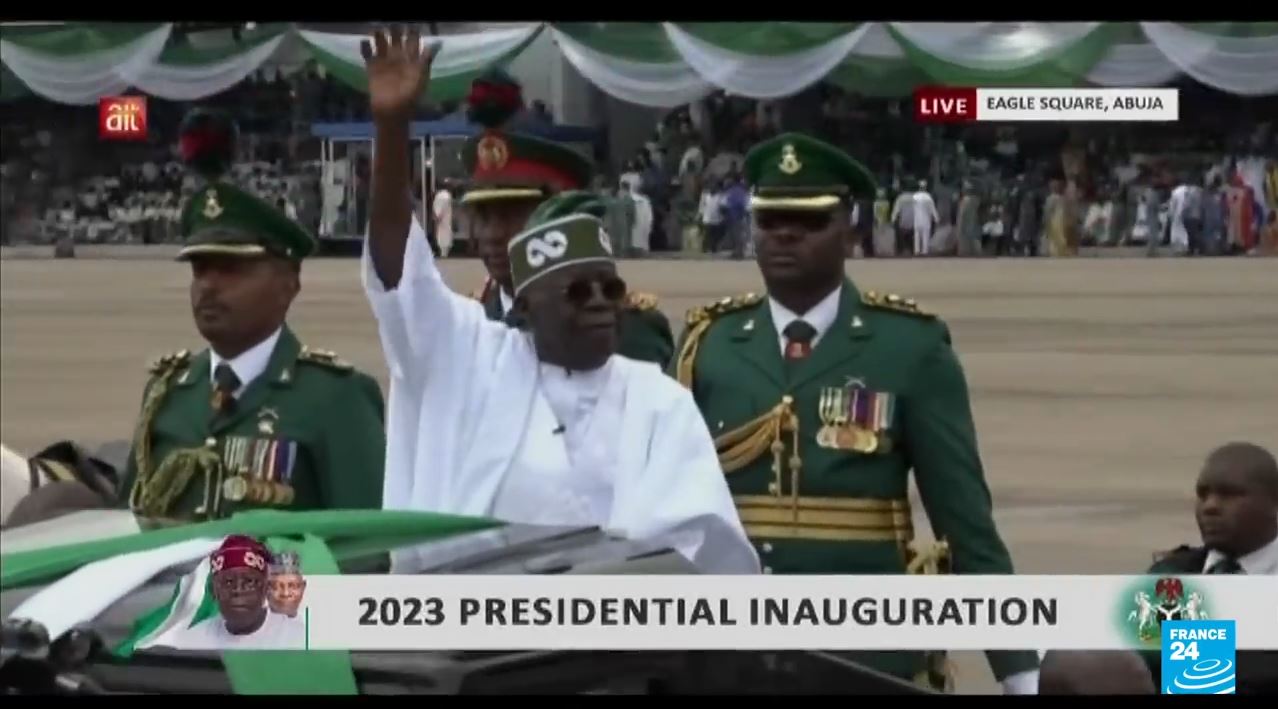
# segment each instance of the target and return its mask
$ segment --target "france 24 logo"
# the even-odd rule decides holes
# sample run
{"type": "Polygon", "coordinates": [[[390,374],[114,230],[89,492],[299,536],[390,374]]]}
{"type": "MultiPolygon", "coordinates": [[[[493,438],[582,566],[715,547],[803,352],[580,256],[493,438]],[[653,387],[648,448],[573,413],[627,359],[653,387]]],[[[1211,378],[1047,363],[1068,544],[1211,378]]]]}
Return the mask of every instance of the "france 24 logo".
{"type": "Polygon", "coordinates": [[[99,104],[99,134],[101,139],[120,140],[145,140],[147,136],[147,105],[145,96],[101,97],[99,104]]]}
{"type": "Polygon", "coordinates": [[[1234,694],[1236,687],[1235,659],[1236,649],[1235,620],[1172,620],[1161,623],[1161,685],[1163,694],[1234,694]]]}

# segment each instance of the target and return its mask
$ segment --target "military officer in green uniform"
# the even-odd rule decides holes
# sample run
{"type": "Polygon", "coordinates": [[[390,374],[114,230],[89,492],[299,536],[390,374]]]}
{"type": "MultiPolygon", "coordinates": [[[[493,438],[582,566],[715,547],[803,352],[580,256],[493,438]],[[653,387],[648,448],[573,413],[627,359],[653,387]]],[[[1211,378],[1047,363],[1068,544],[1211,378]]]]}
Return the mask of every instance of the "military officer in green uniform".
{"type": "Polygon", "coordinates": [[[385,446],[383,397],[377,382],[329,352],[304,346],[285,322],[288,309],[300,289],[300,262],[314,250],[315,242],[307,232],[268,203],[218,178],[233,154],[235,126],[221,114],[196,110],[184,123],[181,146],[186,159],[209,178],[207,184],[190,198],[180,219],[185,241],[178,258],[191,266],[190,296],[195,325],[209,347],[194,353],[185,350],[163,357],[152,365],[120,491],[121,502],[145,518],[193,522],[222,517],[247,509],[380,508],[385,446]]]}
{"type": "MultiPolygon", "coordinates": [[[[471,221],[480,256],[489,274],[483,286],[473,295],[483,303],[490,320],[511,320],[512,284],[507,248],[510,239],[523,229],[534,209],[553,193],[586,189],[594,171],[589,159],[567,146],[501,128],[522,106],[520,85],[504,72],[494,69],[475,81],[467,100],[469,116],[487,129],[466,141],[462,154],[464,164],[471,177],[471,184],[460,202],[471,211],[471,221]]],[[[620,354],[666,367],[673,353],[673,332],[654,295],[632,291],[627,294],[620,320],[621,335],[620,354]]]]}
{"type": "MultiPolygon", "coordinates": [[[[946,325],[909,299],[860,289],[844,274],[844,261],[852,246],[848,215],[851,199],[875,194],[873,179],[864,167],[834,147],[800,134],[786,134],[756,146],[746,157],[757,259],[768,293],[727,298],[690,311],[672,369],[679,380],[691,389],[714,438],[740,515],[768,573],[883,574],[947,572],[985,574],[1012,573],[1012,562],[995,526],[975,434],[967,386],[946,325]],[[938,542],[925,547],[914,541],[907,484],[911,469],[938,542]]],[[[934,652],[853,653],[852,659],[901,677],[942,685],[946,676],[934,652]]],[[[1034,693],[1037,681],[1037,655],[1032,652],[989,652],[990,664],[1009,693],[1034,693]]]]}

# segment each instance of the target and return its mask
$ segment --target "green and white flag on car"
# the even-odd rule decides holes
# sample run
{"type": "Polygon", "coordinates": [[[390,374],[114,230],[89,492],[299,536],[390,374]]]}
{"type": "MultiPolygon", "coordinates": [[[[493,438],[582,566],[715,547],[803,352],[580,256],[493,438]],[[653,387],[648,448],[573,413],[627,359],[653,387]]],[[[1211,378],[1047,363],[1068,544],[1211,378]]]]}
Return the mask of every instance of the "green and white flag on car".
{"type": "Polygon", "coordinates": [[[180,579],[169,602],[155,609],[138,620],[132,635],[114,651],[118,654],[127,657],[137,650],[155,647],[179,647],[183,645],[181,635],[202,622],[218,618],[218,609],[211,587],[211,564],[207,554],[193,570],[180,579]]]}

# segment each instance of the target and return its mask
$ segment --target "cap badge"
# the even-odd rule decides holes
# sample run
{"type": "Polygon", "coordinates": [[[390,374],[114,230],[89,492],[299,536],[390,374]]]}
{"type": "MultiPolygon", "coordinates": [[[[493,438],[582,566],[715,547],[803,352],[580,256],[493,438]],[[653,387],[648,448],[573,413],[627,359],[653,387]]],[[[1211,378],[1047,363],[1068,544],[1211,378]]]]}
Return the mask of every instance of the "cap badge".
{"type": "Polygon", "coordinates": [[[477,156],[480,169],[486,171],[498,170],[504,167],[508,161],[509,151],[506,143],[502,138],[490,135],[481,139],[477,146],[477,156]]]}
{"type": "Polygon", "coordinates": [[[217,219],[224,211],[218,200],[216,190],[210,189],[207,194],[206,201],[202,212],[205,217],[209,219],[217,219]]]}
{"type": "Polygon", "coordinates": [[[782,156],[778,166],[781,171],[788,175],[794,175],[802,169],[802,163],[799,161],[795,147],[791,144],[787,144],[783,147],[782,156]]]}

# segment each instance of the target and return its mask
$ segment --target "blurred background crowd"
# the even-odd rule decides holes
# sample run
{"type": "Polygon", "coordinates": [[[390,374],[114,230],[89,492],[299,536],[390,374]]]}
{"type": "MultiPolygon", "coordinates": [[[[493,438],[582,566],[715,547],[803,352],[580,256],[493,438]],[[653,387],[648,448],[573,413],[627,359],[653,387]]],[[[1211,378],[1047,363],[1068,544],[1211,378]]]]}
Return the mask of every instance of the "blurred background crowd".
{"type": "MultiPolygon", "coordinates": [[[[1278,252],[1278,103],[1238,99],[1187,82],[1181,88],[1181,121],[1169,124],[981,124],[930,126],[911,121],[909,101],[867,99],[824,85],[820,136],[862,160],[877,175],[881,193],[858,203],[851,217],[861,255],[1069,255],[1084,246],[1142,246],[1150,253],[1235,254],[1278,252]]],[[[633,250],[674,250],[748,256],[748,190],[741,178],[742,159],[750,146],[781,131],[774,105],[716,94],[701,110],[683,108],[668,115],[645,145],[624,164],[615,192],[635,203],[633,250]]]]}
{"type": "MultiPolygon", "coordinates": [[[[823,84],[818,136],[858,157],[876,174],[882,191],[857,203],[850,217],[860,255],[1067,255],[1092,246],[1144,247],[1148,253],[1241,254],[1278,252],[1278,97],[1240,99],[1187,81],[1181,86],[1180,121],[1167,124],[981,124],[930,126],[911,121],[909,99],[867,98],[823,84]]],[[[67,236],[78,243],[166,243],[179,239],[178,214],[196,184],[179,163],[175,144],[178,122],[191,105],[152,98],[148,102],[149,138],[140,142],[101,141],[95,107],[66,106],[32,96],[7,103],[0,131],[3,159],[3,243],[53,243],[67,236]]],[[[625,254],[750,256],[748,186],[742,182],[742,163],[751,146],[783,130],[783,103],[718,94],[666,113],[647,140],[630,155],[609,155],[600,142],[594,156],[602,166],[595,187],[616,197],[609,227],[625,254]]],[[[361,93],[310,68],[286,75],[265,70],[200,104],[226,107],[237,117],[242,137],[233,179],[273,202],[318,235],[355,235],[366,218],[368,151],[351,149],[322,167],[320,140],[311,135],[312,123],[367,121],[367,102],[361,93]]],[[[428,198],[417,205],[424,220],[450,224],[454,254],[468,253],[468,223],[458,205],[466,176],[442,172],[427,180],[428,198]]],[[[455,114],[456,104],[422,109],[421,121],[455,114]]],[[[524,118],[554,122],[545,105],[535,104],[524,118]]]]}

